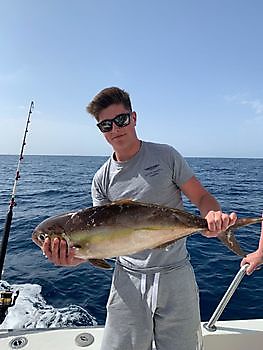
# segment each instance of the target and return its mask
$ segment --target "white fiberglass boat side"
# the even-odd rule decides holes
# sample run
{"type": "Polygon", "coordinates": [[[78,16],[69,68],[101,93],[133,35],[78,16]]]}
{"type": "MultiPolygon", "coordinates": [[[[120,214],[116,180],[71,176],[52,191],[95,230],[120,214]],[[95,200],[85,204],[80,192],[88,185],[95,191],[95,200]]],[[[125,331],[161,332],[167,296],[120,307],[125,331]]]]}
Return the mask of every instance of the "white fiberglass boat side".
{"type": "MultiPolygon", "coordinates": [[[[0,350],[18,349],[33,350],[47,350],[51,349],[62,350],[78,350],[85,348],[89,350],[99,350],[104,328],[102,327],[89,327],[91,328],[43,329],[0,330],[0,350]]],[[[255,319],[252,320],[219,321],[216,326],[217,330],[214,332],[209,332],[203,327],[204,350],[262,350],[263,345],[263,319],[255,319]]]]}

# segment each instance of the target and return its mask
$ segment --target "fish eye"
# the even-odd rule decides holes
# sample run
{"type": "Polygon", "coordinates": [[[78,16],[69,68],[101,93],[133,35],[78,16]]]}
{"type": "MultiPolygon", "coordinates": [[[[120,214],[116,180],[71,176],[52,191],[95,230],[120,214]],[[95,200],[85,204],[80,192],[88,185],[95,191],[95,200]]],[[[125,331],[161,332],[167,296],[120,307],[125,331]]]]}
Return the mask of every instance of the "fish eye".
{"type": "Polygon", "coordinates": [[[46,238],[46,235],[42,233],[41,234],[40,233],[38,237],[41,242],[44,242],[46,238]]]}

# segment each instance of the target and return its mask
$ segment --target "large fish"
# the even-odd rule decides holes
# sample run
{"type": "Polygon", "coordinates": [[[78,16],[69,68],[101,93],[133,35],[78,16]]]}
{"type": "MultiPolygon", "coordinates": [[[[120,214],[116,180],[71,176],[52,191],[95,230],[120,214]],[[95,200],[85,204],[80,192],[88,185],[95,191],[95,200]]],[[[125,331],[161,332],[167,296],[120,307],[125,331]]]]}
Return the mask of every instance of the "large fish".
{"type": "MultiPolygon", "coordinates": [[[[49,218],[45,220],[37,226],[33,233],[32,239],[38,246],[42,247],[45,238],[50,237],[51,241],[56,237],[63,239],[67,242],[69,248],[74,246],[76,251],[75,256],[89,260],[89,262],[99,267],[106,268],[111,266],[104,259],[125,255],[130,255],[148,249],[159,248],[163,248],[182,238],[197,232],[203,232],[208,230],[207,221],[200,217],[181,210],[154,204],[150,204],[126,200],[123,200],[100,206],[87,208],[73,213],[69,213],[49,218]]],[[[245,256],[245,254],[234,237],[232,230],[245,225],[261,222],[263,218],[243,218],[237,220],[235,224],[231,228],[224,232],[220,233],[218,238],[234,252],[241,256],[245,256]]]]}

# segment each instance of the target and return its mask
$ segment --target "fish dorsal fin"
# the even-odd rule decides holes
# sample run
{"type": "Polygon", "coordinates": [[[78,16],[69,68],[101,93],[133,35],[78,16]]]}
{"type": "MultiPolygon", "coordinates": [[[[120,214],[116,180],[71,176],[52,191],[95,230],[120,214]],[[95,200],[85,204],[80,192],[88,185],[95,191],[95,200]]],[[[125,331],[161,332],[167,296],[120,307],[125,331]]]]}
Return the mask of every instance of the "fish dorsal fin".
{"type": "Polygon", "coordinates": [[[160,205],[152,203],[143,202],[130,198],[126,198],[122,199],[116,200],[110,203],[110,205],[134,205],[148,207],[152,206],[156,206],[161,207],[160,205]]]}
{"type": "Polygon", "coordinates": [[[117,205],[115,204],[119,205],[122,205],[127,204],[125,205],[130,204],[134,204],[135,202],[133,199],[125,198],[126,199],[122,199],[116,200],[112,202],[111,201],[111,205],[117,205]]]}

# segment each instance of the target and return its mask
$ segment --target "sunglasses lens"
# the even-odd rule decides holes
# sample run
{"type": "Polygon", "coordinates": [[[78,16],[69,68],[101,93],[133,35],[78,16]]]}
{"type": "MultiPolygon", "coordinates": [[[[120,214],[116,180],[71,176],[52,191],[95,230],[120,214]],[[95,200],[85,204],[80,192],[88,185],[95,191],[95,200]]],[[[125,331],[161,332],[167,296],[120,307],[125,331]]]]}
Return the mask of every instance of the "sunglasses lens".
{"type": "Polygon", "coordinates": [[[112,126],[113,122],[110,120],[106,120],[104,121],[103,121],[97,124],[98,126],[102,133],[103,131],[103,133],[106,132],[111,131],[112,130],[112,126]]]}
{"type": "Polygon", "coordinates": [[[128,114],[122,114],[115,117],[114,120],[115,124],[119,127],[123,127],[129,124],[130,122],[130,114],[126,113],[128,114]]]}

